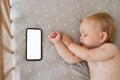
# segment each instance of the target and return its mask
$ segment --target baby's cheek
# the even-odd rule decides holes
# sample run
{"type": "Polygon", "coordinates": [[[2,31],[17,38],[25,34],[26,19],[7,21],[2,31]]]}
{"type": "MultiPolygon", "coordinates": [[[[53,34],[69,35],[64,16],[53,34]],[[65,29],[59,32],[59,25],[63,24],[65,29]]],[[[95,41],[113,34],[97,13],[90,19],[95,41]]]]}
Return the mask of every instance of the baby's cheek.
{"type": "Polygon", "coordinates": [[[87,38],[85,42],[88,44],[90,44],[94,42],[94,39],[90,38],[87,38]]]}

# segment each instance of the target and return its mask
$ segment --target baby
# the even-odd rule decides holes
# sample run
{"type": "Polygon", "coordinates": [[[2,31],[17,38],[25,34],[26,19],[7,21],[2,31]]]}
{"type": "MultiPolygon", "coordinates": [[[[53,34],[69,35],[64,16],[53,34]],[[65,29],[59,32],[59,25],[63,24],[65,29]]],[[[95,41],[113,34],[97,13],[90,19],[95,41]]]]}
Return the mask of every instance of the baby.
{"type": "Polygon", "coordinates": [[[80,40],[80,44],[76,44],[67,34],[65,34],[61,36],[60,32],[55,31],[50,33],[48,37],[50,41],[54,43],[55,47],[57,50],[60,56],[67,62],[71,64],[79,62],[83,60],[86,60],[88,63],[89,68],[90,72],[90,80],[120,80],[120,52],[118,48],[112,43],[115,37],[114,38],[115,28],[114,22],[111,16],[108,14],[104,12],[100,12],[98,13],[90,14],[82,18],[82,19],[80,22],[80,35],[81,33],[80,40]]]}

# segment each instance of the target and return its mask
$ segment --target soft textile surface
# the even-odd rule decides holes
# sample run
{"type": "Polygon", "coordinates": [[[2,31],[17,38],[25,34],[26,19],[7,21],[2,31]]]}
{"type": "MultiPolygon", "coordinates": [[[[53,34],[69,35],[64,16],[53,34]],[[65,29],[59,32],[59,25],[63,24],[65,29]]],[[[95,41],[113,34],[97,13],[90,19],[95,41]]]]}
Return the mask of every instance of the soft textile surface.
{"type": "Polygon", "coordinates": [[[119,46],[120,37],[119,33],[120,27],[119,29],[120,23],[120,8],[119,3],[120,5],[120,0],[10,0],[11,8],[11,12],[12,26],[13,42],[14,60],[15,72],[14,77],[15,75],[15,80],[89,80],[89,74],[86,62],[79,63],[72,65],[71,65],[67,63],[60,57],[55,49],[53,44],[49,41],[47,37],[50,32],[55,30],[60,31],[60,32],[69,34],[78,44],[79,40],[79,24],[80,18],[86,15],[86,14],[98,11],[103,11],[107,12],[114,17],[116,26],[117,26],[117,34],[116,45],[119,46]],[[43,53],[43,59],[40,61],[26,61],[25,56],[25,45],[26,41],[25,32],[26,28],[41,28],[43,32],[43,40],[42,44],[43,50],[42,55],[43,53]]]}

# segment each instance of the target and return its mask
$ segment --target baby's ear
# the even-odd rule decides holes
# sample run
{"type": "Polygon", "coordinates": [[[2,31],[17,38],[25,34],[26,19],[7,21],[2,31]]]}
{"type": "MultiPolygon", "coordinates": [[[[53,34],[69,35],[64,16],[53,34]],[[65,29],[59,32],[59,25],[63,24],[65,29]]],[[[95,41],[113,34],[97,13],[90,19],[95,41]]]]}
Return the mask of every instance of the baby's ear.
{"type": "Polygon", "coordinates": [[[106,32],[101,32],[100,35],[100,42],[105,42],[108,36],[106,32]]]}

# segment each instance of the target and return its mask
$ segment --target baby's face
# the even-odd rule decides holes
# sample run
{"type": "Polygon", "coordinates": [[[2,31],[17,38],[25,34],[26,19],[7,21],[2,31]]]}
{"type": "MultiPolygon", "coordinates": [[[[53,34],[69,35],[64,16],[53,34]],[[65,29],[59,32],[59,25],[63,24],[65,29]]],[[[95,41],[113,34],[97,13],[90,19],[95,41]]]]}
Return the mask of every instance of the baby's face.
{"type": "Polygon", "coordinates": [[[89,48],[94,48],[99,46],[100,45],[101,45],[100,39],[99,35],[100,37],[100,33],[101,31],[100,30],[93,27],[92,24],[92,23],[85,21],[86,22],[82,22],[80,25],[80,43],[89,48]]]}

